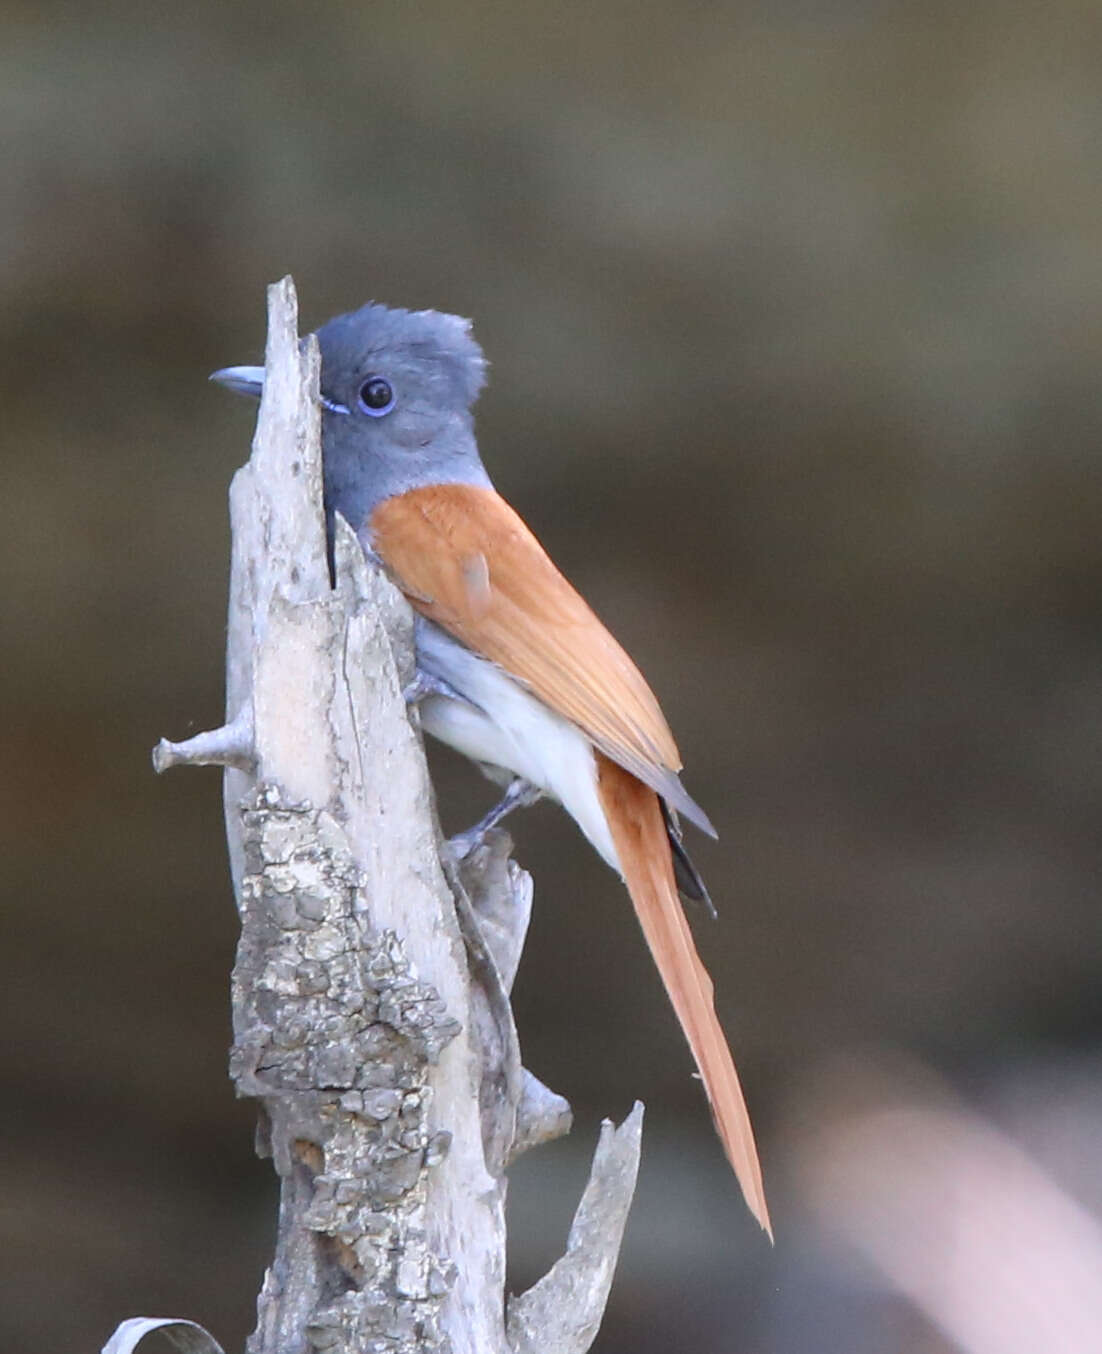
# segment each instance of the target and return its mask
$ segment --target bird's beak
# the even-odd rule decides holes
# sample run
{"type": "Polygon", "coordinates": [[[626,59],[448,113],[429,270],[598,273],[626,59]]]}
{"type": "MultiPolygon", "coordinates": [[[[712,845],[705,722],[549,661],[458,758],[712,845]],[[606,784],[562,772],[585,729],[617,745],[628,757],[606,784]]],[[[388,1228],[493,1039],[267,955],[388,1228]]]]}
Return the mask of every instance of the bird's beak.
{"type": "MultiPolygon", "coordinates": [[[[260,399],[263,391],[265,376],[264,367],[245,366],[222,368],[212,373],[208,379],[222,385],[236,393],[260,399]]],[[[322,394],[319,398],[319,403],[324,410],[334,414],[346,415],[350,412],[348,407],[322,394]]]]}
{"type": "Polygon", "coordinates": [[[209,380],[218,383],[239,394],[259,398],[263,391],[265,372],[264,367],[250,366],[238,366],[221,369],[211,373],[209,380]]]}

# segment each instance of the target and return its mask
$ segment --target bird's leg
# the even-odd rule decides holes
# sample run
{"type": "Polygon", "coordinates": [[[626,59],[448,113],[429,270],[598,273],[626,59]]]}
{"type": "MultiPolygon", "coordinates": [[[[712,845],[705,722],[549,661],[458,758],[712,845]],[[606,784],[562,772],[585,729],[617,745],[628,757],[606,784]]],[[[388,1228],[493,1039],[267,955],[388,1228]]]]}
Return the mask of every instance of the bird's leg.
{"type": "Polygon", "coordinates": [[[462,859],[482,843],[487,833],[501,822],[513,809],[532,806],[542,797],[543,793],[537,786],[519,776],[511,781],[502,798],[480,821],[471,828],[450,838],[449,843],[457,857],[462,859]]]}
{"type": "Polygon", "coordinates": [[[407,706],[415,706],[428,697],[435,694],[470,705],[469,701],[445,680],[418,667],[414,679],[403,688],[402,696],[407,706]]]}

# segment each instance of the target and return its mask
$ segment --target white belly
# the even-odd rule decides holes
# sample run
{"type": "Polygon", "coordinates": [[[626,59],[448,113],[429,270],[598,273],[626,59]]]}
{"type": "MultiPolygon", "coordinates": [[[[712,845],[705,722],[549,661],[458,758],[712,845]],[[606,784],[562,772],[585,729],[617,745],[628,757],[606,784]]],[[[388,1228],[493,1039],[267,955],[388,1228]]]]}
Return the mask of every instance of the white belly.
{"type": "Polygon", "coordinates": [[[596,764],[591,743],[576,726],[559,716],[495,664],[471,652],[431,622],[418,619],[416,633],[418,668],[444,680],[466,700],[436,695],[427,696],[420,704],[422,726],[426,731],[474,761],[521,776],[561,803],[606,862],[619,872],[616,853],[597,792],[596,764]]]}

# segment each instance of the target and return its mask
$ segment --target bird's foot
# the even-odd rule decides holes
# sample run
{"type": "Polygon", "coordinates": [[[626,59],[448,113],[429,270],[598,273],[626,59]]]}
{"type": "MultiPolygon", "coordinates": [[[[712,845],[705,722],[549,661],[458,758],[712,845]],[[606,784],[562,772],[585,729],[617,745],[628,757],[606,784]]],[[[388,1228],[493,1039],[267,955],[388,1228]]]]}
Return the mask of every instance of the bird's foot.
{"type": "Polygon", "coordinates": [[[406,706],[416,706],[429,696],[436,695],[469,704],[464,696],[443,679],[418,668],[414,679],[406,685],[402,693],[406,706]]]}
{"type": "Polygon", "coordinates": [[[536,803],[544,795],[541,789],[521,777],[516,777],[510,783],[500,801],[473,827],[450,838],[449,843],[457,859],[463,859],[483,843],[488,832],[500,824],[513,809],[528,807],[536,803]]]}

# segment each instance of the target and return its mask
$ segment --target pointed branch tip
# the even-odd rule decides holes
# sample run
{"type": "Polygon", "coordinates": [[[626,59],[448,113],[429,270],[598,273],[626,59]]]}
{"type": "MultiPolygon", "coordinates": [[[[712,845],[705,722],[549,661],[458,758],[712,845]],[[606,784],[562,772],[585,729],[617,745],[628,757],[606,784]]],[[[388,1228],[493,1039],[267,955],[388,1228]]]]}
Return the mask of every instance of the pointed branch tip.
{"type": "Polygon", "coordinates": [[[508,1304],[507,1335],[513,1354],[545,1354],[548,1349],[560,1354],[585,1354],[595,1338],[604,1313],[630,1204],[634,1193],[640,1155],[643,1105],[638,1101],[619,1128],[606,1119],[602,1126],[589,1177],[570,1230],[566,1252],[538,1282],[508,1304]]]}

